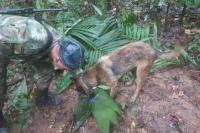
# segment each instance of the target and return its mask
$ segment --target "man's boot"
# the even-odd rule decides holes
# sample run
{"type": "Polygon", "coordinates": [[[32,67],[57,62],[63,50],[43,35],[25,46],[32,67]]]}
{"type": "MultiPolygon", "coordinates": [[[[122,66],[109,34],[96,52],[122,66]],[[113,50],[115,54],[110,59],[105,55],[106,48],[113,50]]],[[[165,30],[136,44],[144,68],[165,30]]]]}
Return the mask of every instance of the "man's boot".
{"type": "Polygon", "coordinates": [[[0,133],[9,133],[8,128],[6,128],[6,122],[3,115],[2,111],[0,111],[0,133]]]}
{"type": "Polygon", "coordinates": [[[37,93],[36,102],[37,105],[46,105],[55,106],[60,104],[61,102],[61,100],[56,96],[54,96],[50,94],[48,94],[48,91],[44,90],[46,91],[42,91],[40,89],[37,93]]]}

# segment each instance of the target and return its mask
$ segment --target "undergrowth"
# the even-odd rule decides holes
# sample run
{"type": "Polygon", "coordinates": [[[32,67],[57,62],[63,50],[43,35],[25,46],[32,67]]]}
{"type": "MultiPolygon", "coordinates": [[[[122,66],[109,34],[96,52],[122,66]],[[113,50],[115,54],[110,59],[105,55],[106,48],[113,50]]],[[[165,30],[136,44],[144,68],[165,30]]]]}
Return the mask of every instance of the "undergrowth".
{"type": "MultiPolygon", "coordinates": [[[[84,69],[86,69],[96,62],[98,58],[112,51],[121,46],[126,44],[130,41],[143,41],[147,43],[157,50],[162,52],[159,42],[159,24],[162,20],[150,22],[143,24],[138,24],[137,22],[139,18],[144,18],[145,22],[150,17],[150,12],[155,9],[158,10],[164,6],[166,8],[167,3],[164,0],[160,1],[151,0],[147,2],[149,9],[149,11],[141,15],[137,10],[133,11],[135,13],[130,15],[126,13],[126,9],[122,11],[121,18],[117,16],[117,22],[115,17],[106,15],[106,11],[107,5],[100,1],[96,1],[92,3],[88,3],[88,1],[80,0],[76,1],[70,0],[63,1],[51,0],[36,0],[35,7],[39,9],[51,7],[64,7],[68,5],[70,10],[66,13],[61,12],[53,15],[46,13],[42,14],[42,17],[47,20],[52,24],[54,24],[60,33],[81,43],[85,50],[85,62],[84,69]],[[102,12],[96,5],[101,5],[102,12]]],[[[79,107],[75,116],[76,125],[77,129],[88,116],[92,115],[96,120],[98,128],[101,133],[108,133],[109,131],[110,124],[117,124],[118,115],[121,111],[116,104],[107,93],[107,92],[100,87],[92,97],[84,96],[80,97],[80,102],[79,107]]],[[[27,91],[27,87],[24,80],[15,92],[8,105],[8,110],[6,113],[8,121],[21,124],[25,122],[28,111],[28,103],[26,95],[27,91]]],[[[200,62],[200,42],[199,35],[194,36],[194,40],[177,59],[170,61],[166,61],[156,60],[152,69],[153,72],[170,65],[176,65],[189,64],[195,67],[199,68],[200,62]]],[[[72,81],[69,73],[65,72],[58,82],[56,91],[59,94],[68,88],[72,81]]],[[[178,7],[184,7],[186,6],[190,8],[198,7],[200,4],[200,0],[176,0],[174,1],[167,1],[171,4],[174,4],[178,7]]],[[[20,3],[20,1],[15,1],[11,3],[10,7],[22,7],[25,3],[20,3]]],[[[142,5],[144,1],[134,1],[137,6],[142,5]]],[[[9,71],[8,77],[14,74],[9,71]]],[[[130,73],[126,78],[124,79],[130,79],[130,73]]],[[[133,10],[136,8],[130,8],[133,10]]]]}

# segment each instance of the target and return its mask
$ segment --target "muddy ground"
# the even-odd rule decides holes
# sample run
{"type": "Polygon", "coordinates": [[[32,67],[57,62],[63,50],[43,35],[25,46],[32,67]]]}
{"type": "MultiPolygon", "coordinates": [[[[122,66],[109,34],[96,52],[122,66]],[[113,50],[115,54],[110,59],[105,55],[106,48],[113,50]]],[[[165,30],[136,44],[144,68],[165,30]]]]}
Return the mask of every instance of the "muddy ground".
{"type": "MultiPolygon", "coordinates": [[[[126,95],[129,100],[128,105],[123,111],[120,116],[119,125],[115,127],[112,127],[111,132],[116,133],[200,133],[200,71],[195,70],[187,66],[188,67],[176,68],[170,68],[161,70],[149,75],[146,80],[143,90],[140,95],[135,104],[133,104],[129,98],[133,92],[131,89],[133,87],[122,87],[122,93],[126,95]]],[[[56,107],[40,107],[34,106],[30,114],[27,125],[23,127],[23,133],[69,133],[73,131],[73,113],[75,112],[78,100],[78,92],[71,89],[66,91],[60,95],[63,102],[60,106],[56,107]]],[[[97,128],[94,119],[90,118],[75,132],[78,133],[97,133],[97,128]]],[[[52,88],[54,88],[55,81],[52,84],[52,88]]]]}

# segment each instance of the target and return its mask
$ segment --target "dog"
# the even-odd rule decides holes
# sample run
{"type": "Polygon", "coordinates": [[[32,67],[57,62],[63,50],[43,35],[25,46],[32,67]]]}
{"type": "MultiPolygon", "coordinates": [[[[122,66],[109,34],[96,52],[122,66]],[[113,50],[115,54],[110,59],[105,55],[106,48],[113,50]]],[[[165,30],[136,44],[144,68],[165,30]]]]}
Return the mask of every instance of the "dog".
{"type": "Polygon", "coordinates": [[[130,72],[135,73],[135,69],[136,69],[136,88],[134,93],[132,96],[132,101],[135,102],[139,94],[139,93],[143,86],[145,78],[153,65],[154,61],[159,58],[160,59],[167,59],[169,60],[177,57],[183,50],[182,46],[178,45],[176,45],[174,50],[169,53],[163,54],[159,54],[149,45],[143,42],[132,42],[130,43],[125,45],[106,55],[98,59],[97,63],[90,67],[81,75],[75,81],[77,86],[85,90],[86,93],[90,93],[90,92],[92,88],[98,86],[96,85],[102,84],[106,85],[110,87],[110,96],[114,98],[116,95],[118,91],[117,87],[118,83],[118,81],[122,76],[128,72],[130,72]]]}

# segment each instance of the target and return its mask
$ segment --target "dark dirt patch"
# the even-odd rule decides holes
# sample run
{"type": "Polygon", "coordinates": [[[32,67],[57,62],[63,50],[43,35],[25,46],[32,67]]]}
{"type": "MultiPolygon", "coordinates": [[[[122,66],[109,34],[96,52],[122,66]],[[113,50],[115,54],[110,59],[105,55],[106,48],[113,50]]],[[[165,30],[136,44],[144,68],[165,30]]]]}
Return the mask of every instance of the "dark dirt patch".
{"type": "Polygon", "coordinates": [[[76,108],[78,101],[78,93],[72,89],[68,91],[67,91],[60,95],[60,97],[62,100],[62,101],[61,105],[54,107],[49,107],[45,106],[41,107],[34,106],[30,114],[28,122],[26,126],[24,126],[23,131],[26,133],[56,133],[69,132],[72,130],[73,122],[73,115],[76,109],[76,108]]]}
{"type": "MultiPolygon", "coordinates": [[[[119,125],[116,127],[112,127],[112,131],[123,133],[198,133],[200,130],[200,83],[199,76],[200,72],[187,67],[167,69],[160,71],[155,72],[147,77],[143,90],[140,95],[135,104],[132,104],[130,100],[127,109],[126,107],[121,115],[119,125]]],[[[34,106],[32,111],[31,111],[27,125],[23,127],[23,132],[28,133],[70,133],[73,129],[73,114],[75,111],[77,105],[78,93],[72,89],[71,89],[60,95],[63,101],[60,106],[52,108],[48,107],[38,107],[34,106]]],[[[94,119],[90,118],[81,126],[77,133],[97,133],[97,128],[94,119]]],[[[123,87],[122,90],[125,90],[129,93],[125,93],[129,98],[133,92],[131,87],[123,87]]]]}

